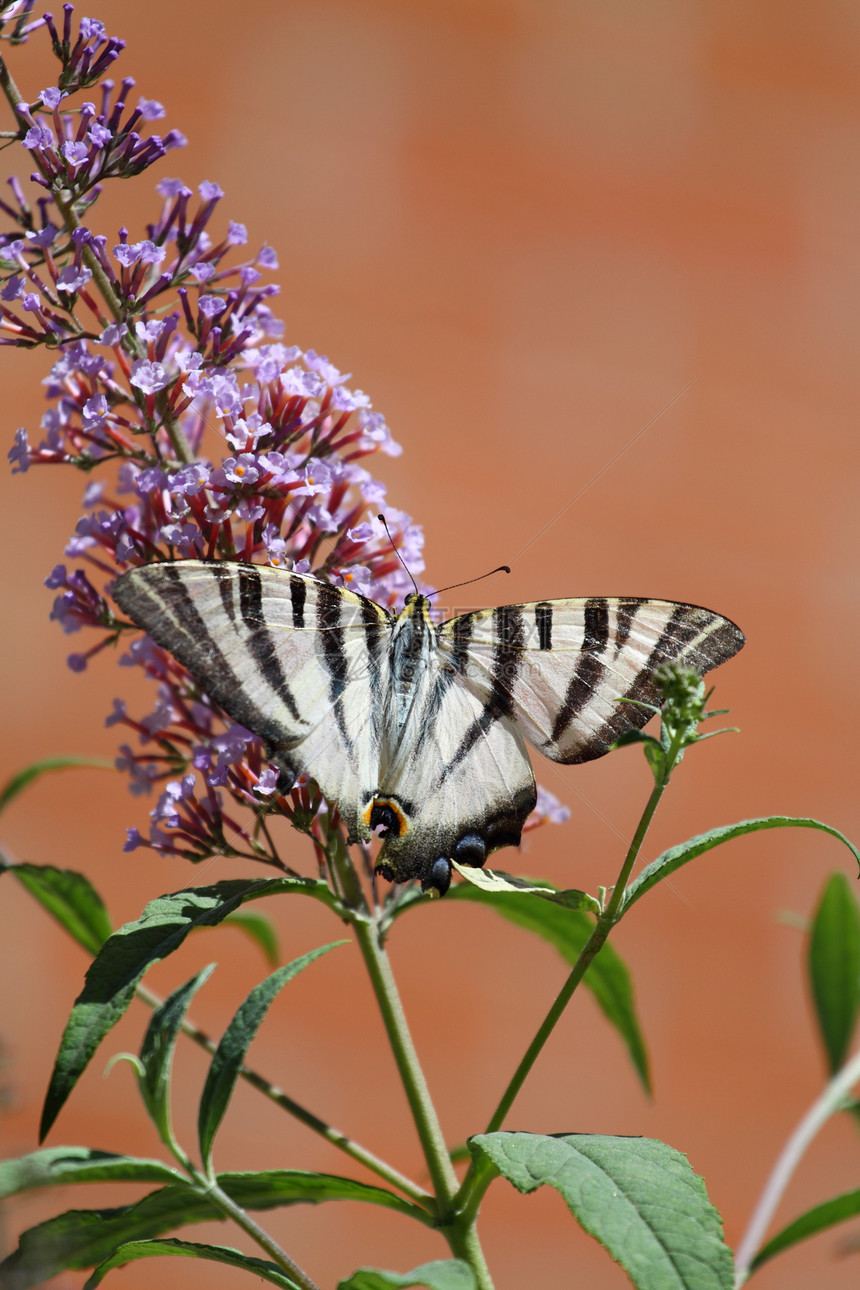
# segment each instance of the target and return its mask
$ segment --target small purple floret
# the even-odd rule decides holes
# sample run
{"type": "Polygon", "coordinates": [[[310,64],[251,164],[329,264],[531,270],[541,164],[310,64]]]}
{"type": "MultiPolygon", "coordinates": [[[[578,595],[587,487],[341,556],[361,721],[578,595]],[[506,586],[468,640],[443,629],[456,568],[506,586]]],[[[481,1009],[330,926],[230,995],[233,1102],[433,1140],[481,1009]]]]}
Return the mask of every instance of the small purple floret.
{"type": "Polygon", "coordinates": [[[24,428],[19,428],[16,432],[13,446],[8,453],[8,459],[12,464],[12,473],[26,473],[30,465],[30,450],[27,433],[24,428]]]}
{"type": "Polygon", "coordinates": [[[130,383],[141,390],[146,394],[152,394],[166,387],[170,382],[164,368],[160,363],[147,360],[139,360],[133,364],[130,378],[130,383]]]}

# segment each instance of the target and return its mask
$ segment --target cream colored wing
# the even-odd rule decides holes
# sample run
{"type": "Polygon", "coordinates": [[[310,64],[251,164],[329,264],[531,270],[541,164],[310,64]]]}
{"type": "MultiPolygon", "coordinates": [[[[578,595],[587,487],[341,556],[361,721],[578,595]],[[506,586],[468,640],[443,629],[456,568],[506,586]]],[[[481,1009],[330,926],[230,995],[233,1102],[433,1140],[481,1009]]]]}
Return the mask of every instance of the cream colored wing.
{"type": "Polygon", "coordinates": [[[464,864],[482,865],[488,854],[501,847],[519,845],[523,824],[535,805],[535,783],[524,741],[514,725],[505,721],[487,721],[485,702],[448,669],[439,666],[438,655],[419,682],[411,711],[395,756],[382,775],[373,821],[388,832],[376,866],[383,875],[397,882],[420,877],[423,886],[444,892],[449,884],[452,858],[464,864]]]}
{"type": "Polygon", "coordinates": [[[262,738],[272,758],[295,778],[303,772],[315,780],[326,798],[337,806],[353,839],[370,837],[368,817],[378,780],[382,715],[388,682],[388,638],[392,618],[376,603],[311,577],[268,567],[222,561],[184,561],[148,564],[123,575],[115,582],[113,596],[124,611],[189,671],[203,690],[234,720],[262,738]]]}
{"type": "Polygon", "coordinates": [[[677,662],[703,673],[732,657],[744,645],[743,633],[729,620],[701,607],[649,599],[595,597],[512,605],[468,614],[445,623],[438,630],[438,639],[453,668],[482,699],[486,712],[514,722],[524,737],[550,759],[566,763],[582,762],[603,755],[624,732],[644,725],[652,714],[628,701],[660,705],[655,673],[664,663],[677,662]]]}

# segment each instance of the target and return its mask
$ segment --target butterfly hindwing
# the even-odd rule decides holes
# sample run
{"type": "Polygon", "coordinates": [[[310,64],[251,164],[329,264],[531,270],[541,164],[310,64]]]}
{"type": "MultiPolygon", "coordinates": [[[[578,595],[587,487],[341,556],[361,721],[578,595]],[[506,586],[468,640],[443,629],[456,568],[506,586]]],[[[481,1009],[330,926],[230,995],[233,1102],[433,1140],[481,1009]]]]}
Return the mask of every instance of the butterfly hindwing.
{"type": "Polygon", "coordinates": [[[594,597],[537,602],[474,612],[446,622],[438,629],[440,642],[467,683],[507,719],[515,722],[524,737],[550,759],[565,763],[583,762],[603,755],[625,731],[643,726],[653,714],[632,702],[658,705],[661,700],[654,673],[665,663],[676,662],[703,673],[734,655],[745,641],[739,629],[727,619],[700,607],[650,599],[594,597]]]}
{"type": "Polygon", "coordinates": [[[524,822],[535,806],[536,795],[534,776],[522,736],[512,723],[488,720],[485,702],[450,668],[431,635],[432,647],[416,687],[415,700],[400,731],[395,754],[380,778],[379,801],[390,803],[395,822],[378,857],[381,870],[400,881],[419,876],[425,884],[436,862],[444,862],[442,886],[446,886],[450,859],[479,866],[494,849],[519,843],[524,822]]]}
{"type": "Polygon", "coordinates": [[[376,603],[311,577],[262,566],[223,562],[184,561],[155,563],[134,569],[117,580],[113,594],[118,603],[156,642],[171,652],[231,718],[261,737],[274,760],[295,777],[303,773],[316,780],[325,797],[337,805],[353,839],[371,836],[365,817],[377,786],[382,718],[388,686],[388,642],[392,618],[376,603]]]}

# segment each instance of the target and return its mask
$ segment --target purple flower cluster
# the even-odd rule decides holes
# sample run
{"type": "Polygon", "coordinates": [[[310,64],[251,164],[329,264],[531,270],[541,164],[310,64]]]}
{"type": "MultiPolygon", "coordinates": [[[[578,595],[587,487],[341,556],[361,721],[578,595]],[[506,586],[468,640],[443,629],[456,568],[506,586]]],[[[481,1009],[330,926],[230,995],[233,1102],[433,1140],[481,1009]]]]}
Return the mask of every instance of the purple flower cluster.
{"type": "MultiPolygon", "coordinates": [[[[133,629],[117,617],[109,598],[111,579],[130,566],[158,559],[215,558],[263,562],[317,575],[393,607],[410,588],[407,576],[377,516],[386,488],[360,463],[370,455],[400,453],[382,416],[325,356],[286,342],[268,303],[279,288],[264,279],[278,264],[270,247],[247,256],[245,226],[217,221],[221,191],[215,183],[201,183],[197,195],[176,179],[159,183],[160,213],[136,241],[125,227],[112,240],[80,221],[98,196],[97,181],[139,173],[181,141],[177,133],[143,139],[136,127],[164,115],[160,104],[143,99],[126,115],[127,78],[114,99],[112,82],[101,82],[101,103],[71,104],[76,91],[97,81],[123,48],[97,22],[83,18],[75,35],[68,4],[62,35],[43,17],[62,69],[58,85],[41,91],[35,103],[16,103],[23,146],[36,163],[38,225],[18,180],[11,184],[18,205],[0,203],[13,228],[0,234],[0,325],[7,345],[48,345],[58,353],[46,382],[49,405],[37,445],[20,429],[10,454],[14,472],[57,462],[102,474],[85,489],[85,511],[65,551],[82,569],[56,565],[46,582],[57,593],[52,614],[66,632],[94,629],[95,642],[68,660],[80,672],[94,655],[133,629]]],[[[153,712],[135,719],[118,699],[107,724],[124,726],[135,736],[117,758],[135,793],[159,792],[147,839],[132,828],[126,850],[142,845],[197,860],[216,853],[245,855],[284,868],[266,820],[273,814],[284,816],[321,846],[320,813],[326,809],[312,785],[301,783],[285,795],[257,737],[227,720],[173,657],[138,635],[120,662],[142,668],[157,686],[153,712]]],[[[415,574],[423,570],[423,533],[409,516],[385,504],[386,521],[401,557],[415,574]]],[[[0,26],[17,6],[0,4],[0,26]]]]}
{"type": "MultiPolygon", "coordinates": [[[[185,145],[184,137],[175,130],[163,137],[155,135],[143,138],[135,127],[164,115],[164,109],[157,101],[141,99],[126,117],[126,97],[135,84],[129,77],[121,83],[115,99],[111,101],[114,85],[109,80],[102,83],[101,105],[86,101],[76,113],[60,112],[60,106],[69,93],[58,86],[42,90],[38,98],[42,113],[25,103],[18,104],[18,111],[27,128],[22,143],[34,155],[38,168],[31,179],[51,192],[61,187],[80,198],[103,180],[115,176],[129,177],[139,173],[164,155],[169,148],[185,145]]],[[[113,49],[96,62],[112,61],[120,50],[113,49]]]]}

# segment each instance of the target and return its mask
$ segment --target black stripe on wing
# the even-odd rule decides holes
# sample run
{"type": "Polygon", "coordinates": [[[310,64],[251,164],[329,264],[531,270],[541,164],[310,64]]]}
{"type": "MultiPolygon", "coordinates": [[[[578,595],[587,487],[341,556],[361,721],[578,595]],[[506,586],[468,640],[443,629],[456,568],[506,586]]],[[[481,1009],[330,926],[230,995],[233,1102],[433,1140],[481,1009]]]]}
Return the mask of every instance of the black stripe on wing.
{"type": "Polygon", "coordinates": [[[262,580],[258,571],[251,567],[238,569],[240,614],[248,630],[247,647],[262,675],[282,700],[293,718],[297,721],[301,720],[300,714],[277,653],[275,641],[264,616],[262,580]]]}
{"type": "MultiPolygon", "coordinates": [[[[491,689],[480,716],[474,720],[466,732],[445,774],[460,764],[481,737],[495,721],[513,715],[515,702],[513,690],[523,659],[523,652],[526,641],[524,613],[519,605],[499,607],[492,612],[496,641],[490,669],[491,689]]],[[[471,629],[469,616],[457,620],[455,640],[462,649],[462,658],[468,659],[468,639],[471,629]],[[469,632],[459,632],[461,622],[469,625],[469,632]]]]}
{"type": "Polygon", "coordinates": [[[640,607],[648,601],[643,598],[633,598],[629,597],[618,599],[615,603],[615,616],[616,626],[613,640],[614,654],[616,657],[628,642],[636,615],[640,607]]]}
{"type": "Polygon", "coordinates": [[[472,634],[472,614],[467,614],[453,620],[452,627],[452,665],[457,672],[464,673],[469,660],[469,646],[472,634]]]}
{"type": "Polygon", "coordinates": [[[222,606],[230,621],[235,625],[236,619],[236,609],[234,597],[235,576],[232,567],[224,562],[216,562],[211,565],[211,571],[217,583],[222,606]]]}
{"type": "Polygon", "coordinates": [[[596,597],[588,599],[584,608],[584,634],[575,670],[568,685],[563,703],[555,718],[552,734],[553,742],[558,743],[571,723],[586,706],[599,686],[606,671],[606,664],[603,657],[609,638],[609,608],[607,599],[596,597]]]}
{"type": "Polygon", "coordinates": [[[385,622],[374,602],[362,598],[360,612],[362,623],[366,631],[366,641],[368,676],[368,682],[371,696],[370,717],[371,725],[377,744],[381,733],[385,704],[385,696],[383,688],[382,659],[388,643],[383,633],[385,622]]]}
{"type": "Polygon", "coordinates": [[[113,593],[117,602],[157,643],[175,656],[195,677],[202,688],[235,720],[274,746],[284,742],[284,730],[243,692],[242,680],[228,662],[186,588],[179,571],[168,563],[158,564],[158,583],[155,587],[135,571],[118,580],[113,593]]]}
{"type": "Polygon", "coordinates": [[[344,646],[344,633],[341,622],[342,596],[336,588],[323,584],[318,588],[316,612],[322,650],[322,656],[329,674],[329,692],[333,707],[333,712],[344,743],[350,754],[354,753],[353,742],[348,733],[342,701],[343,694],[348,682],[348,661],[344,646]]]}
{"type": "MultiPolygon", "coordinates": [[[[604,755],[622,734],[632,729],[641,729],[655,714],[635,704],[661,705],[662,698],[654,673],[666,663],[678,662],[702,674],[732,657],[744,644],[744,636],[732,621],[704,609],[680,604],[674,607],[671,615],[632,684],[618,701],[615,712],[573,756],[564,759],[567,764],[578,764],[604,755]],[[708,634],[691,649],[687,649],[690,643],[704,632],[708,634]]],[[[635,624],[636,610],[631,613],[628,637],[635,624]]],[[[647,606],[648,602],[643,600],[638,607],[647,606]]]]}
{"type": "Polygon", "coordinates": [[[300,629],[305,627],[304,610],[307,592],[306,582],[300,577],[293,575],[290,578],[290,588],[293,628],[300,629]]]}
{"type": "Polygon", "coordinates": [[[535,605],[534,610],[535,624],[538,632],[539,648],[543,650],[552,650],[552,632],[553,610],[552,605],[547,602],[542,602],[535,605]]]}

